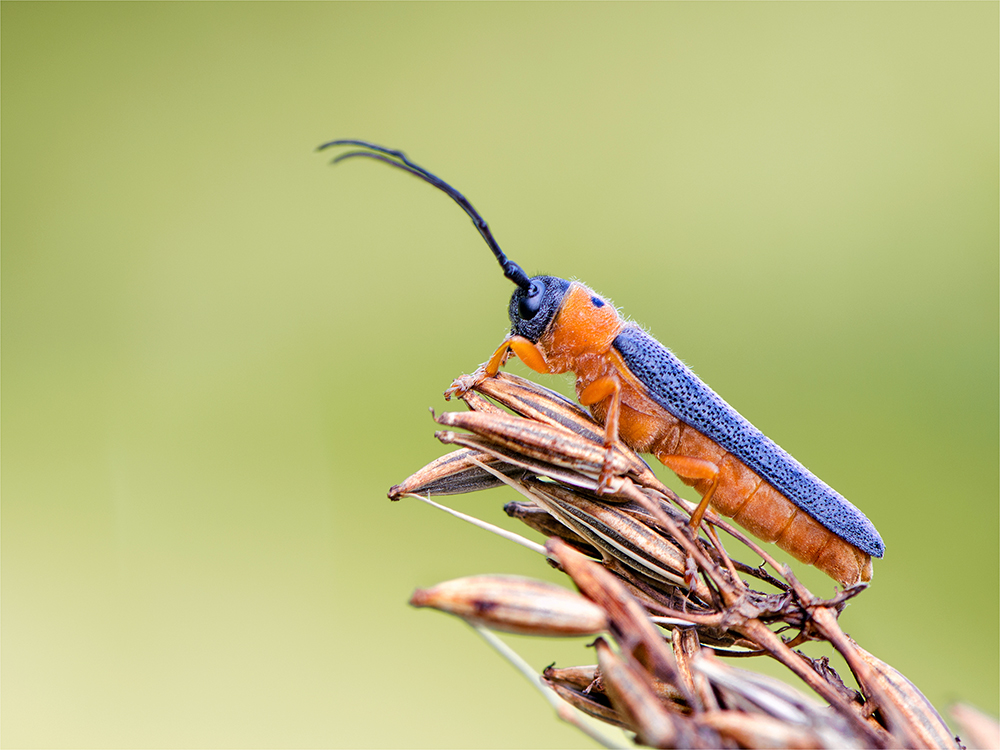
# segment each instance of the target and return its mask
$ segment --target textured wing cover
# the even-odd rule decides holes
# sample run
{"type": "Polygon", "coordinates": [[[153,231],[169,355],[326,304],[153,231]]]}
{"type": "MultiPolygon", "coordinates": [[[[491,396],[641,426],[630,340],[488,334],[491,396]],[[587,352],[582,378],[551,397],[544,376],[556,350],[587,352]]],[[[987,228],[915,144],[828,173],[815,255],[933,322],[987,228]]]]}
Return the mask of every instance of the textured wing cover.
{"type": "Polygon", "coordinates": [[[884,543],[871,522],[859,510],[751,424],[702,381],[668,349],[639,328],[630,325],[623,329],[613,343],[632,373],[645,385],[649,395],[655,402],[677,418],[716,442],[826,528],[873,557],[883,557],[884,543]]]}

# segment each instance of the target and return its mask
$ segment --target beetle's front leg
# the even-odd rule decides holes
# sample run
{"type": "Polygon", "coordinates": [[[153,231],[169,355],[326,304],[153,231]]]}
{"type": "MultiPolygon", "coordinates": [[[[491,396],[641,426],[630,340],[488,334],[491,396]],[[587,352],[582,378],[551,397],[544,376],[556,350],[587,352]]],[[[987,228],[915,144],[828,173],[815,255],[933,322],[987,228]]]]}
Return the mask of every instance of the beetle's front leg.
{"type": "Polygon", "coordinates": [[[471,390],[488,378],[495,377],[501,368],[512,354],[520,359],[529,367],[537,372],[545,374],[550,372],[548,365],[542,352],[536,344],[521,336],[510,336],[498,347],[488,361],[479,367],[474,373],[456,378],[444,394],[446,400],[450,400],[454,396],[460,396],[471,390]]]}

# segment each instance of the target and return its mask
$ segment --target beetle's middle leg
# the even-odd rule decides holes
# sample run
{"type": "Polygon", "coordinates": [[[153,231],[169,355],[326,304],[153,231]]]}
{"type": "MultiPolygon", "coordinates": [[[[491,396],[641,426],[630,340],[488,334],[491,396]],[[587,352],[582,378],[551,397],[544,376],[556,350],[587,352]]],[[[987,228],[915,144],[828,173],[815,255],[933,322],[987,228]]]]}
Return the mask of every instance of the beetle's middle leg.
{"type": "Polygon", "coordinates": [[[605,458],[599,477],[597,491],[599,495],[606,490],[611,479],[611,469],[614,447],[619,437],[619,420],[621,401],[621,385],[616,375],[607,375],[599,378],[589,384],[578,396],[580,403],[585,406],[591,406],[609,398],[604,420],[605,432],[605,458]]]}

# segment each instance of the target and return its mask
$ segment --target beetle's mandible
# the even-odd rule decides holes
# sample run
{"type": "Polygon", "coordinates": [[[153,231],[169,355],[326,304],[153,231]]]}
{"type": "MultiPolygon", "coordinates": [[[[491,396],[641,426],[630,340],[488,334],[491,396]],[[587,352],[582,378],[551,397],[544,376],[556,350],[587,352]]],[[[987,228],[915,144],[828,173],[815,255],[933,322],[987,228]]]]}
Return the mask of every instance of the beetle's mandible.
{"type": "Polygon", "coordinates": [[[357,140],[334,140],[319,147],[353,146],[359,149],[340,154],[333,162],[355,157],[369,157],[411,173],[446,193],[465,210],[498,260],[505,276],[517,285],[508,307],[512,330],[489,359],[472,374],[457,379],[446,395],[464,392],[485,378],[493,377],[512,353],[537,373],[575,373],[578,398],[605,427],[608,452],[618,439],[636,451],[651,453],[703,496],[691,520],[696,527],[709,504],[764,541],[773,542],[805,563],[815,566],[846,587],[872,579],[872,557],[883,557],[885,544],[864,514],[746,420],[665,347],[635,324],[622,318],[611,303],[581,283],[550,276],[529,276],[503,253],[484,219],[461,193],[396,150],[357,140]]]}

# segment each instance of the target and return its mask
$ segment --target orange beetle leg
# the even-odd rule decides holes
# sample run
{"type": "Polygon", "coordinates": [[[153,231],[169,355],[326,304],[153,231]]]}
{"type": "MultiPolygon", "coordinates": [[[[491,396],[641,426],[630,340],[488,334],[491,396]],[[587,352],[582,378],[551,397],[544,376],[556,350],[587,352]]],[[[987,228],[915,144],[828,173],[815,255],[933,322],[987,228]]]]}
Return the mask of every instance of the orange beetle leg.
{"type": "MultiPolygon", "coordinates": [[[[535,371],[544,374],[548,374],[550,370],[543,354],[539,347],[526,338],[518,336],[513,336],[505,342],[509,348],[526,366],[535,371]]],[[[496,371],[492,372],[495,376],[496,371]]]]}
{"type": "Polygon", "coordinates": [[[580,403],[587,407],[600,402],[610,397],[604,420],[605,424],[605,459],[599,478],[597,490],[599,495],[606,489],[611,478],[610,470],[615,442],[618,440],[620,405],[621,401],[621,386],[617,377],[610,375],[599,378],[588,385],[579,395],[580,403]]]}
{"type": "Polygon", "coordinates": [[[514,336],[504,340],[485,364],[481,365],[472,375],[463,375],[453,381],[452,385],[444,393],[445,399],[449,400],[454,396],[460,396],[474,388],[488,378],[496,376],[511,354],[515,355],[533,370],[542,373],[548,373],[549,371],[543,355],[537,346],[524,337],[514,336]]]}
{"type": "Polygon", "coordinates": [[[657,455],[660,461],[680,477],[693,480],[704,479],[709,479],[711,484],[691,517],[690,524],[693,530],[697,529],[718,485],[719,477],[719,467],[713,462],[695,457],[671,455],[663,456],[657,455]]]}

